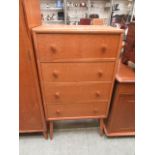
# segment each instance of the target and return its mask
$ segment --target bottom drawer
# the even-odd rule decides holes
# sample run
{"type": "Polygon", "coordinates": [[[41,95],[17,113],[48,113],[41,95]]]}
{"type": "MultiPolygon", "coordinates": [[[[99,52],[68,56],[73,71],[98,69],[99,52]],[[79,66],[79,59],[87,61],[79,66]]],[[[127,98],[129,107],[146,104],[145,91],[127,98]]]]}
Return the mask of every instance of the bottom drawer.
{"type": "Polygon", "coordinates": [[[71,117],[90,117],[90,118],[95,116],[106,117],[107,111],[108,102],[104,102],[105,101],[101,102],[96,102],[76,104],[60,104],[62,105],[54,104],[46,104],[47,112],[48,119],[52,120],[61,119],[59,118],[63,119],[71,117]]]}

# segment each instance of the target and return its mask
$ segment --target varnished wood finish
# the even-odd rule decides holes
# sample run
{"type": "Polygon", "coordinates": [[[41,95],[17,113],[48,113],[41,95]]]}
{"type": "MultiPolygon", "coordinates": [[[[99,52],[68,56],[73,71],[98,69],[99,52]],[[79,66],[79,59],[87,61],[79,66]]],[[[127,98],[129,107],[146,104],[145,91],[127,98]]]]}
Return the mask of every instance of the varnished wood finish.
{"type": "Polygon", "coordinates": [[[53,121],[50,121],[50,138],[52,141],[53,137],[53,121]]]}
{"type": "Polygon", "coordinates": [[[110,112],[107,119],[105,121],[105,127],[104,125],[105,134],[108,136],[130,136],[135,134],[135,93],[134,72],[132,69],[125,65],[121,63],[120,62],[118,69],[118,71],[116,77],[117,82],[116,80],[115,88],[113,93],[114,95],[112,100],[110,112]]]}
{"type": "Polygon", "coordinates": [[[132,22],[128,24],[128,32],[126,37],[126,41],[124,51],[122,55],[122,61],[124,64],[128,64],[128,61],[132,61],[131,62],[135,63],[135,22],[132,22]]]}
{"type": "Polygon", "coordinates": [[[85,116],[101,116],[99,117],[104,118],[106,114],[107,110],[107,102],[101,101],[93,101],[95,102],[88,101],[90,102],[86,102],[75,104],[77,103],[65,104],[46,104],[47,109],[48,113],[48,118],[52,118],[48,120],[63,118],[61,117],[65,118],[76,117],[81,117],[81,118],[85,116]]]}
{"type": "Polygon", "coordinates": [[[84,35],[80,34],[51,34],[53,35],[47,34],[37,34],[36,39],[38,50],[38,57],[40,62],[51,62],[56,59],[57,61],[60,60],[67,59],[71,59],[88,58],[86,59],[93,58],[116,58],[117,54],[117,50],[119,43],[119,35],[113,35],[103,34],[105,35],[99,34],[89,34],[89,33],[84,35]]]}
{"type": "MultiPolygon", "coordinates": [[[[120,49],[122,44],[122,31],[114,28],[101,26],[93,27],[95,26],[63,26],[42,26],[33,28],[33,36],[35,45],[35,49],[39,71],[42,89],[44,103],[46,115],[47,120],[51,121],[55,120],[78,119],[91,118],[100,119],[106,118],[108,113],[111,97],[115,75],[117,63],[118,58],[120,49]]],[[[53,134],[53,130],[51,126],[51,134],[53,134]]],[[[103,126],[100,122],[100,125],[103,129],[103,126]]]]}
{"type": "Polygon", "coordinates": [[[135,73],[131,68],[126,65],[121,64],[121,62],[119,62],[120,66],[119,64],[118,67],[116,75],[116,80],[121,83],[134,83],[135,81],[135,73]]]}
{"type": "Polygon", "coordinates": [[[103,62],[96,62],[84,63],[86,62],[80,63],[41,63],[42,77],[43,81],[46,82],[72,82],[89,81],[108,81],[106,82],[112,81],[113,77],[115,62],[109,62],[111,61],[106,62],[102,61],[103,62]],[[64,73],[64,69],[65,67],[65,71],[64,73]]]}
{"type": "Polygon", "coordinates": [[[58,103],[66,103],[67,105],[68,101],[70,103],[80,103],[84,101],[90,101],[97,100],[95,101],[105,100],[109,100],[110,92],[112,83],[94,82],[92,83],[68,83],[58,84],[45,83],[44,86],[45,96],[44,94],[45,100],[45,101],[47,104],[58,103]]]}
{"type": "Polygon", "coordinates": [[[40,0],[21,0],[23,5],[23,7],[25,14],[25,18],[27,25],[27,26],[29,29],[30,30],[32,29],[30,28],[34,28],[33,27],[41,25],[41,20],[40,5],[40,0]]]}
{"type": "Polygon", "coordinates": [[[69,33],[73,33],[73,34],[77,33],[94,34],[99,34],[103,33],[106,34],[110,34],[108,35],[113,34],[111,35],[117,34],[119,35],[123,33],[123,30],[121,29],[117,29],[113,27],[109,26],[99,25],[51,25],[53,26],[46,25],[43,25],[33,28],[33,32],[34,31],[39,34],[41,33],[45,34],[54,33],[58,33],[62,34],[67,33],[67,34],[69,33]]]}
{"type": "Polygon", "coordinates": [[[19,129],[20,133],[41,132],[46,133],[46,127],[45,120],[41,98],[40,90],[38,81],[38,77],[36,69],[36,67],[33,50],[32,43],[29,30],[27,29],[27,25],[25,17],[25,14],[22,1],[20,0],[19,6],[20,10],[19,17],[19,64],[19,129]]]}
{"type": "Polygon", "coordinates": [[[104,133],[104,123],[102,118],[100,118],[99,121],[99,125],[100,135],[102,136],[104,133]]]}

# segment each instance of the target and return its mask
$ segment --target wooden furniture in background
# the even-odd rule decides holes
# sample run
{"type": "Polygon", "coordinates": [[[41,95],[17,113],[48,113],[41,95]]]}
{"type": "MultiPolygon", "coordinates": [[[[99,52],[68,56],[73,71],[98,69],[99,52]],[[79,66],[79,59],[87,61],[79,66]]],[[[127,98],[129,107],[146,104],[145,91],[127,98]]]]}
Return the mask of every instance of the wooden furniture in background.
{"type": "Polygon", "coordinates": [[[94,25],[104,25],[104,19],[101,19],[95,18],[91,20],[91,24],[94,25]]]}
{"type": "Polygon", "coordinates": [[[40,4],[40,0],[19,0],[22,1],[23,8],[24,10],[24,14],[27,28],[28,27],[31,31],[31,27],[32,29],[33,27],[41,25],[42,21],[41,23],[41,17],[40,4]]]}
{"type": "MultiPolygon", "coordinates": [[[[98,26],[85,26],[54,25],[52,26],[41,26],[33,28],[33,35],[37,60],[38,65],[42,91],[43,97],[43,101],[45,110],[46,118],[50,123],[50,136],[52,140],[53,134],[53,120],[80,119],[85,119],[92,118],[101,120],[107,117],[113,86],[119,53],[122,43],[122,30],[110,27],[98,26]]],[[[101,122],[100,127],[101,131],[103,131],[101,122]]]]}
{"type": "MultiPolygon", "coordinates": [[[[24,9],[25,5],[29,3],[29,0],[25,1],[20,0],[19,6],[20,10],[19,15],[19,63],[19,132],[22,133],[39,132],[43,132],[43,133],[46,139],[47,137],[46,121],[45,120],[43,108],[39,83],[34,54],[32,43],[31,32],[30,34],[29,28],[35,25],[36,20],[28,20],[31,19],[24,9]],[[23,3],[23,2],[27,2],[27,3],[23,3]],[[25,18],[28,17],[30,18],[25,18]]],[[[34,18],[35,16],[36,15],[31,16],[34,18]]],[[[31,1],[33,4],[34,2],[35,1],[31,1]]],[[[36,22],[37,25],[39,23],[37,22],[36,22]]],[[[30,7],[26,7],[27,9],[30,7]]],[[[32,10],[31,12],[28,13],[32,13],[32,10]]]]}
{"type": "Polygon", "coordinates": [[[130,62],[135,63],[135,22],[133,22],[129,24],[128,27],[128,32],[125,45],[125,50],[122,55],[122,61],[124,64],[128,64],[128,61],[132,61],[130,62]]]}
{"type": "Polygon", "coordinates": [[[116,78],[115,89],[114,89],[112,101],[108,116],[108,117],[104,122],[104,130],[106,135],[109,136],[130,136],[135,135],[135,75],[133,70],[120,62],[118,68],[117,75],[116,73],[116,78]]]}

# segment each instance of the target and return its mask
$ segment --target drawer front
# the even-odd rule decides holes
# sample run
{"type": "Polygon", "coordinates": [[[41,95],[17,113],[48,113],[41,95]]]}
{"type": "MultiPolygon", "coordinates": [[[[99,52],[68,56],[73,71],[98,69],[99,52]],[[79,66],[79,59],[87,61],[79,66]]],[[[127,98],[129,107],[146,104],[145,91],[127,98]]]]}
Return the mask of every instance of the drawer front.
{"type": "Polygon", "coordinates": [[[39,60],[42,62],[46,62],[55,61],[66,59],[71,59],[88,58],[86,59],[93,58],[116,58],[117,55],[119,42],[120,36],[116,34],[88,34],[37,34],[36,37],[39,60]]]}
{"type": "Polygon", "coordinates": [[[72,104],[76,103],[80,103],[85,101],[89,101],[98,100],[98,101],[103,100],[108,100],[110,96],[111,84],[112,83],[104,83],[98,82],[100,83],[81,83],[71,84],[73,83],[55,84],[45,83],[44,88],[45,92],[44,99],[46,104],[50,104],[59,103],[57,104],[65,103],[67,104],[72,103],[72,104]]]}
{"type": "Polygon", "coordinates": [[[43,79],[43,81],[48,82],[72,82],[89,81],[112,81],[113,77],[115,62],[104,62],[100,63],[96,62],[97,63],[41,63],[41,68],[43,79]]]}
{"type": "Polygon", "coordinates": [[[47,113],[48,119],[52,118],[51,119],[70,117],[76,117],[91,116],[89,117],[94,116],[101,116],[101,114],[104,118],[106,115],[106,114],[108,102],[103,102],[105,101],[99,102],[95,101],[97,102],[84,103],[80,104],[63,104],[59,105],[55,104],[51,105],[51,104],[46,105],[48,115],[47,113]]]}

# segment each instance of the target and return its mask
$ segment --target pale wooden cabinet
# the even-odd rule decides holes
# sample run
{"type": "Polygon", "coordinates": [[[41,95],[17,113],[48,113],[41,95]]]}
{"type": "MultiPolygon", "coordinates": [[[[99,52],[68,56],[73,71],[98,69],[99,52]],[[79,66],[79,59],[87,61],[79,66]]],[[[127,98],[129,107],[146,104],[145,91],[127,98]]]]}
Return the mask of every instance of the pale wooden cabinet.
{"type": "Polygon", "coordinates": [[[39,72],[45,112],[46,114],[46,118],[50,123],[51,139],[53,132],[53,120],[77,119],[92,118],[101,120],[107,117],[108,114],[110,101],[112,93],[115,75],[119,53],[121,47],[122,39],[122,30],[110,27],[98,26],[78,26],[60,25],[54,26],[41,26],[33,28],[33,36],[37,61],[39,72]]]}

